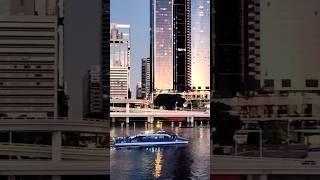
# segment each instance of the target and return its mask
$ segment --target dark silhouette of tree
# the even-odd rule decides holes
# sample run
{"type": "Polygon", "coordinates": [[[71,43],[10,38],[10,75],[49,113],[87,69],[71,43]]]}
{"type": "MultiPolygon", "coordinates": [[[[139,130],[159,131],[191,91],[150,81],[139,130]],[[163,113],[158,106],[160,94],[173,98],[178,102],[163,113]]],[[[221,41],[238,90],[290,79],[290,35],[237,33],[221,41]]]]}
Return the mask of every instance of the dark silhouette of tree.
{"type": "Polygon", "coordinates": [[[261,126],[263,130],[263,138],[267,144],[281,144],[287,140],[287,123],[285,122],[273,121],[269,121],[271,122],[261,123],[261,126]]]}
{"type": "Polygon", "coordinates": [[[171,110],[175,109],[176,104],[177,102],[177,107],[183,107],[184,102],[185,104],[185,99],[180,95],[178,94],[159,94],[154,101],[154,105],[157,106],[164,106],[167,110],[171,110]]]}
{"type": "Polygon", "coordinates": [[[212,134],[211,138],[212,138],[214,144],[225,145],[233,145],[234,143],[233,137],[236,130],[237,130],[241,129],[242,123],[239,117],[237,116],[232,115],[228,112],[231,110],[231,107],[225,104],[216,102],[212,102],[211,105],[211,110],[212,122],[213,126],[212,126],[215,130],[212,134]]]}

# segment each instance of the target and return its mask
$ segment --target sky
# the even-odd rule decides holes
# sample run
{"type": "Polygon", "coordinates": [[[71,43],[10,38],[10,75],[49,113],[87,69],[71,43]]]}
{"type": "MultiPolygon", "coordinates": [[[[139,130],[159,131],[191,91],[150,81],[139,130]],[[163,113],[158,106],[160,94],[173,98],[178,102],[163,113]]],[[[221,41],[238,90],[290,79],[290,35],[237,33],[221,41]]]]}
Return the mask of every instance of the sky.
{"type": "MultiPolygon", "coordinates": [[[[70,119],[77,119],[82,118],[82,77],[91,65],[99,65],[100,59],[100,0],[67,0],[65,3],[65,33],[64,38],[65,42],[65,60],[64,64],[65,68],[65,80],[67,83],[67,90],[69,97],[69,113],[70,119]]],[[[131,89],[135,90],[136,83],[141,81],[141,58],[145,57],[149,57],[149,0],[111,0],[111,22],[131,25],[132,40],[131,47],[131,89]]],[[[133,97],[135,97],[135,92],[133,92],[133,97]]]]}
{"type": "Polygon", "coordinates": [[[134,99],[136,94],[135,90],[136,84],[141,81],[141,59],[145,57],[149,57],[150,41],[149,33],[150,25],[149,21],[150,17],[150,3],[149,5],[150,0],[111,0],[111,22],[115,23],[124,24],[131,24],[131,60],[130,64],[131,66],[130,70],[131,76],[130,81],[130,85],[133,95],[134,99]]]}

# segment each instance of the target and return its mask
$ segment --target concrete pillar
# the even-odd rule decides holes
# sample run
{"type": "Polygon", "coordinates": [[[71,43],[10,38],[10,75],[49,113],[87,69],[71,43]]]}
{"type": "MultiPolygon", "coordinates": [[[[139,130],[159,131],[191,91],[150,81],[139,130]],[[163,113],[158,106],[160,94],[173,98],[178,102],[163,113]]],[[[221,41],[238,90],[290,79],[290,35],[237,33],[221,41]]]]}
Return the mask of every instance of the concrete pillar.
{"type": "Polygon", "coordinates": [[[130,120],[130,118],[128,117],[126,117],[126,124],[129,124],[130,120]]]}
{"type": "Polygon", "coordinates": [[[12,131],[9,131],[9,144],[13,143],[12,142],[12,131]]]}
{"type": "Polygon", "coordinates": [[[61,140],[62,142],[61,137],[61,131],[54,131],[52,134],[52,147],[51,145],[52,151],[52,160],[55,161],[61,161],[61,147],[62,145],[61,140]]]}
{"type": "Polygon", "coordinates": [[[254,175],[252,175],[248,174],[246,180],[254,180],[254,175]]]}
{"type": "Polygon", "coordinates": [[[194,117],[192,116],[190,117],[189,118],[190,123],[194,124],[194,117]]]}
{"type": "Polygon", "coordinates": [[[200,122],[200,126],[203,126],[203,122],[201,120],[200,122]]]}
{"type": "MultiPolygon", "coordinates": [[[[305,144],[305,133],[301,132],[300,133],[300,137],[299,142],[305,144]]],[[[305,121],[302,121],[301,124],[301,129],[304,129],[305,127],[305,121]]]]}
{"type": "Polygon", "coordinates": [[[272,106],[273,113],[273,117],[277,117],[278,115],[278,109],[279,109],[278,105],[273,105],[275,106],[272,106]]]}
{"type": "Polygon", "coordinates": [[[171,127],[174,127],[174,122],[171,122],[171,127]]]}
{"type": "Polygon", "coordinates": [[[114,117],[112,117],[112,123],[115,123],[116,122],[116,118],[114,117]]]}
{"type": "Polygon", "coordinates": [[[8,178],[8,180],[16,180],[16,176],[14,175],[9,175],[8,178]]]}
{"type": "Polygon", "coordinates": [[[61,180],[61,176],[57,175],[53,175],[52,178],[52,180],[61,180]]]}
{"type": "Polygon", "coordinates": [[[129,113],[130,104],[128,103],[126,103],[126,113],[129,113]]]}
{"type": "Polygon", "coordinates": [[[260,175],[259,178],[259,180],[268,180],[267,175],[260,175]]]}
{"type": "Polygon", "coordinates": [[[150,123],[153,124],[154,122],[154,117],[152,116],[150,116],[150,123]]]}
{"type": "Polygon", "coordinates": [[[182,125],[182,122],[179,122],[179,127],[183,126],[182,125]]]}

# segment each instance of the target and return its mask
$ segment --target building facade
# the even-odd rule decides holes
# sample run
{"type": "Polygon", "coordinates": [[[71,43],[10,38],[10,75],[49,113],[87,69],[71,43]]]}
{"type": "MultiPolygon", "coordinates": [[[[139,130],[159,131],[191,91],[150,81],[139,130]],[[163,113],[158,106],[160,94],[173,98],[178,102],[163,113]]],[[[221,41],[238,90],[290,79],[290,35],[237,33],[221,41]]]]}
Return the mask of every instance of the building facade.
{"type": "Polygon", "coordinates": [[[86,118],[95,118],[101,115],[103,111],[102,110],[102,89],[101,74],[101,70],[100,66],[91,66],[91,67],[86,73],[83,78],[83,117],[86,118]]]}
{"type": "Polygon", "coordinates": [[[173,90],[183,91],[191,88],[191,42],[190,23],[191,17],[190,11],[191,5],[190,0],[151,0],[151,43],[152,77],[152,90],[173,90]]]}
{"type": "Polygon", "coordinates": [[[195,1],[191,1],[191,86],[193,90],[204,90],[209,91],[210,89],[210,38],[208,38],[210,35],[210,0],[197,0],[195,1]]]}
{"type": "Polygon", "coordinates": [[[285,0],[280,2],[273,0],[269,1],[261,0],[255,1],[255,15],[256,23],[254,24],[256,29],[255,36],[260,38],[253,43],[257,48],[254,50],[259,53],[260,57],[255,59],[255,63],[253,67],[255,72],[257,72],[255,76],[258,81],[261,88],[268,91],[319,91],[319,86],[320,74],[317,67],[319,66],[319,52],[320,40],[317,38],[320,34],[320,18],[319,16],[320,2],[315,0],[308,1],[294,0],[293,1],[285,0]]]}
{"type": "Polygon", "coordinates": [[[251,94],[255,91],[271,93],[278,91],[318,91],[320,76],[316,69],[318,63],[316,59],[318,55],[317,48],[320,42],[313,38],[319,36],[319,21],[318,11],[320,4],[316,1],[305,2],[300,0],[289,1],[289,0],[279,2],[275,1],[255,0],[251,1],[245,0],[240,1],[215,1],[214,7],[215,15],[215,36],[214,78],[215,88],[215,93],[223,97],[230,97],[234,96],[238,93],[243,94],[251,94]],[[302,20],[308,18],[308,23],[302,20]]]}
{"type": "Polygon", "coordinates": [[[142,92],[142,97],[144,98],[148,97],[151,92],[151,65],[150,58],[143,58],[142,61],[141,76],[142,92]]]}
{"type": "Polygon", "coordinates": [[[136,86],[136,99],[143,99],[142,87],[142,83],[140,82],[138,82],[136,86]]]}
{"type": "Polygon", "coordinates": [[[111,39],[110,44],[110,99],[128,99],[129,97],[130,78],[129,74],[130,64],[130,25],[117,24],[111,23],[110,36],[111,39]]]}
{"type": "Polygon", "coordinates": [[[214,16],[214,31],[210,31],[215,34],[213,35],[215,44],[213,49],[214,53],[213,64],[214,79],[212,79],[214,86],[214,93],[219,96],[226,97],[232,97],[243,90],[243,83],[245,78],[246,72],[246,56],[247,48],[245,38],[246,27],[245,14],[245,4],[246,0],[242,0],[236,1],[231,0],[227,1],[213,1],[212,11],[214,16]]]}
{"type": "Polygon", "coordinates": [[[25,1],[11,0],[1,1],[0,14],[0,110],[1,117],[55,117],[59,116],[58,90],[64,92],[63,69],[63,1],[55,0],[46,1],[34,0],[25,1]]]}
{"type": "Polygon", "coordinates": [[[101,59],[100,63],[101,73],[101,79],[103,87],[103,92],[102,96],[103,102],[103,108],[104,118],[108,120],[110,109],[110,0],[102,0],[101,3],[101,59]]]}

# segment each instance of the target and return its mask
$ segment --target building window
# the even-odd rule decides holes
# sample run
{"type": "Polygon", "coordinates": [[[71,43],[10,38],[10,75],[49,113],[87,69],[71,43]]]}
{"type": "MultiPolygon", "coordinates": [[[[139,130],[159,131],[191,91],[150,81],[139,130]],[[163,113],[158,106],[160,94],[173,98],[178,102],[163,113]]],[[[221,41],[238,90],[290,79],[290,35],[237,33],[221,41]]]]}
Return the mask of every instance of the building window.
{"type": "Polygon", "coordinates": [[[307,79],[305,82],[306,87],[318,87],[318,80],[312,79],[307,79]]]}
{"type": "Polygon", "coordinates": [[[265,79],[264,82],[264,87],[274,87],[274,80],[272,79],[265,79]]]}
{"type": "Polygon", "coordinates": [[[24,0],[20,0],[20,6],[24,6],[25,2],[24,4],[24,0]]]}
{"type": "Polygon", "coordinates": [[[283,79],[282,82],[282,87],[291,87],[291,80],[289,79],[283,79]]]}
{"type": "Polygon", "coordinates": [[[208,86],[206,86],[206,90],[209,90],[211,88],[208,86]]]}

